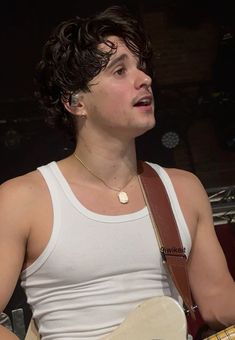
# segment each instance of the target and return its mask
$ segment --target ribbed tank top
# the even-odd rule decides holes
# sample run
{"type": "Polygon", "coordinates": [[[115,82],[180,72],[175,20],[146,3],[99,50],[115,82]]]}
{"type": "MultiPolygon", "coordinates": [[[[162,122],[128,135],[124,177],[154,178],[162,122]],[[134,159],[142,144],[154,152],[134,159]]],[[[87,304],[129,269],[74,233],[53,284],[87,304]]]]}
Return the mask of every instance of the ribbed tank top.
{"type": "MultiPolygon", "coordinates": [[[[52,162],[47,165],[38,168],[47,184],[51,198],[53,210],[53,227],[51,236],[45,249],[35,262],[23,271],[21,277],[22,286],[26,293],[28,302],[32,308],[33,316],[39,328],[42,340],[70,340],[74,339],[95,340],[111,332],[124,320],[128,313],[144,300],[156,296],[168,295],[178,298],[177,293],[169,279],[163,264],[147,208],[130,214],[113,216],[98,214],[89,210],[79,202],[59,168],[56,162],[52,162]]],[[[179,229],[183,245],[188,256],[191,248],[191,238],[171,181],[165,170],[158,165],[149,163],[160,176],[166,188],[179,229]]]]}

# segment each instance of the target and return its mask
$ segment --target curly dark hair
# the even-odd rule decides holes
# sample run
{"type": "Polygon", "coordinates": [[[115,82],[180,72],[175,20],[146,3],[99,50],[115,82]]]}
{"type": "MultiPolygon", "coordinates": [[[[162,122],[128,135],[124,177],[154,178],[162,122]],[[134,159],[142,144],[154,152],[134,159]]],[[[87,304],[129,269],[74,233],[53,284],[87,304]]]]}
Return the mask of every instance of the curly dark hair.
{"type": "Polygon", "coordinates": [[[73,116],[64,108],[63,101],[69,101],[71,94],[75,93],[81,90],[85,92],[89,91],[89,83],[99,72],[105,68],[111,56],[116,50],[115,45],[108,41],[107,37],[112,35],[117,36],[122,39],[131,52],[138,57],[140,65],[144,64],[149,74],[151,74],[152,68],[152,49],[150,41],[144,30],[141,22],[124,7],[116,6],[112,6],[100,13],[87,18],[76,17],[60,23],[51,34],[43,49],[43,53],[41,61],[37,65],[35,77],[35,83],[36,87],[35,94],[47,116],[47,120],[55,125],[65,128],[73,140],[76,141],[76,126],[73,116]],[[98,49],[98,45],[102,43],[108,45],[109,49],[105,52],[98,49]]]}

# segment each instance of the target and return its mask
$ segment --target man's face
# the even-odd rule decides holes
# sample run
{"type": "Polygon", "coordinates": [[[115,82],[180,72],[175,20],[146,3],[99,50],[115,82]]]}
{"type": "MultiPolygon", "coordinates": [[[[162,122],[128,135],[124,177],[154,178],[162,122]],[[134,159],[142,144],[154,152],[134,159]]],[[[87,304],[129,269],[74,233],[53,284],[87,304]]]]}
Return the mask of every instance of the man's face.
{"type": "MultiPolygon", "coordinates": [[[[100,72],[90,83],[90,92],[83,94],[83,98],[87,115],[86,128],[91,128],[91,131],[101,133],[106,136],[111,135],[114,137],[130,139],[142,134],[153,127],[155,125],[154,108],[154,104],[151,86],[151,79],[139,66],[139,61],[119,38],[112,36],[107,39],[113,42],[117,48],[116,52],[112,55],[108,64],[105,69],[100,72]]],[[[109,48],[105,44],[101,44],[99,48],[105,50],[109,48]]]]}

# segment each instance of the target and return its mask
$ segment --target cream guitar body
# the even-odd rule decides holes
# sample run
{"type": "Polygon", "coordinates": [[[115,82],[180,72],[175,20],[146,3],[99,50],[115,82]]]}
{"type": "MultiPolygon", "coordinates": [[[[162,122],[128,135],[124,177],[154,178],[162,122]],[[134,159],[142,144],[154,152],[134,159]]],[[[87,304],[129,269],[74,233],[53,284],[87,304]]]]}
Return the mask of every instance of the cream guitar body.
{"type": "Polygon", "coordinates": [[[187,339],[187,321],[183,309],[177,301],[170,297],[163,296],[161,297],[155,297],[145,301],[130,313],[121,325],[108,336],[101,339],[103,340],[174,340],[183,340],[187,339]]]}
{"type": "MultiPolygon", "coordinates": [[[[187,340],[187,321],[183,310],[179,303],[170,297],[163,296],[161,297],[155,297],[145,301],[130,313],[120,326],[107,336],[103,337],[99,340],[187,340]]],[[[235,340],[235,326],[232,326],[203,340],[215,340],[219,339],[228,340],[235,340]]],[[[31,321],[26,336],[25,340],[40,340],[39,335],[32,319],[31,321]]]]}
{"type": "MultiPolygon", "coordinates": [[[[160,297],[155,297],[145,301],[130,313],[121,325],[109,335],[102,338],[102,340],[176,340],[187,340],[187,321],[183,310],[179,303],[172,298],[165,296],[160,297]]],[[[32,320],[31,320],[25,340],[38,340],[40,338],[32,320]]]]}

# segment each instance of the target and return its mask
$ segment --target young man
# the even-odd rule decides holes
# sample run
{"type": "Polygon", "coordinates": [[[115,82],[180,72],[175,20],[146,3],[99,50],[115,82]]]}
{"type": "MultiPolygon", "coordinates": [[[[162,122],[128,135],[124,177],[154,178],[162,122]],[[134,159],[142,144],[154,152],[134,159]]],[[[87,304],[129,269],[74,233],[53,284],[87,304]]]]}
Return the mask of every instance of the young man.
{"type": "MultiPolygon", "coordinates": [[[[138,178],[135,145],[135,138],[155,126],[154,101],[151,86],[151,46],[140,24],[125,11],[117,7],[112,7],[94,17],[86,19],[75,18],[59,25],[45,46],[43,56],[37,70],[38,96],[45,109],[54,120],[63,124],[76,136],[76,147],[74,153],[66,159],[43,166],[33,172],[11,180],[2,185],[0,193],[0,268],[2,274],[0,284],[0,306],[3,311],[20,276],[42,339],[98,339],[112,332],[139,303],[153,296],[169,295],[178,298],[163,264],[138,178]]],[[[210,206],[205,191],[199,181],[193,174],[178,169],[164,169],[155,164],[151,166],[158,172],[168,191],[188,259],[189,279],[194,298],[204,319],[213,327],[218,328],[235,323],[235,284],[228,271],[225,258],[215,235],[210,206]]],[[[1,327],[0,339],[15,339],[14,335],[1,327]]]]}

